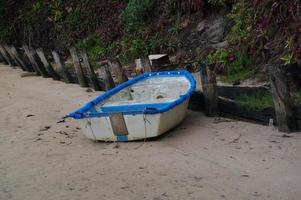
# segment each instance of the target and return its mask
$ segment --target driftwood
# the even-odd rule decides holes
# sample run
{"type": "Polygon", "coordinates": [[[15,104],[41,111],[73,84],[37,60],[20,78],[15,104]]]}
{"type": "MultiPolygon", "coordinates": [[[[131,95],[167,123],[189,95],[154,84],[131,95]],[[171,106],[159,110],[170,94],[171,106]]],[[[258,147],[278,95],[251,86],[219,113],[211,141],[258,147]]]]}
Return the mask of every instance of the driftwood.
{"type": "Polygon", "coordinates": [[[75,47],[74,47],[70,49],[70,53],[72,58],[75,70],[79,83],[81,87],[88,87],[88,85],[85,77],[84,74],[83,70],[80,64],[80,61],[78,57],[77,52],[75,47]]]}
{"type": "Polygon", "coordinates": [[[74,83],[74,81],[72,77],[69,72],[65,66],[65,62],[64,62],[56,51],[52,51],[52,53],[54,60],[62,74],[62,77],[65,83],[74,83]]]}
{"type": "Polygon", "coordinates": [[[296,118],[295,114],[294,105],[291,96],[289,86],[286,75],[286,70],[287,66],[283,65],[279,65],[275,64],[276,65],[269,65],[270,81],[272,88],[272,93],[276,114],[276,115],[278,126],[279,131],[286,132],[290,132],[297,131],[298,127],[296,118]]]}
{"type": "Polygon", "coordinates": [[[59,76],[53,68],[51,64],[48,61],[42,49],[41,48],[36,50],[37,54],[38,55],[40,59],[47,71],[54,80],[60,80],[60,77],[59,76]]]}
{"type": "Polygon", "coordinates": [[[201,76],[202,88],[204,95],[205,103],[205,107],[206,115],[212,117],[216,116],[217,115],[218,105],[218,101],[216,81],[216,75],[214,69],[214,65],[208,65],[210,66],[204,65],[201,68],[201,76]]]}
{"type": "Polygon", "coordinates": [[[89,78],[93,88],[94,88],[95,91],[100,91],[101,89],[101,87],[97,77],[93,68],[90,64],[90,62],[89,62],[87,53],[86,49],[83,49],[82,52],[83,62],[89,75],[89,78]]]}

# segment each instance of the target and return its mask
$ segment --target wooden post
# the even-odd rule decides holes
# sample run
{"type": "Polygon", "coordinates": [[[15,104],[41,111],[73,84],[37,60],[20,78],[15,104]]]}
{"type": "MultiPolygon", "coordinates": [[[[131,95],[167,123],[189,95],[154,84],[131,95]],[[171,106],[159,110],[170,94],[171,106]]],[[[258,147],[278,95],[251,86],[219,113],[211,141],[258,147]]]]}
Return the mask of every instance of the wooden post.
{"type": "Polygon", "coordinates": [[[152,68],[151,63],[148,56],[143,56],[141,59],[141,65],[145,73],[146,72],[152,72],[152,68]]]}
{"type": "Polygon", "coordinates": [[[115,78],[115,82],[118,84],[120,84],[124,82],[128,81],[128,77],[127,77],[123,68],[121,64],[117,58],[108,58],[108,63],[110,67],[112,74],[115,78]]]}
{"type": "Polygon", "coordinates": [[[105,90],[107,91],[115,87],[115,84],[113,80],[112,76],[110,72],[109,67],[107,63],[104,63],[101,67],[100,69],[103,77],[105,86],[105,90]]]}
{"type": "Polygon", "coordinates": [[[11,48],[12,55],[13,54],[20,64],[24,69],[26,71],[31,71],[31,70],[25,63],[21,58],[18,53],[17,49],[13,46],[11,48]]]}
{"type": "Polygon", "coordinates": [[[22,68],[23,70],[22,65],[21,67],[20,65],[12,53],[9,46],[7,45],[3,45],[4,50],[6,51],[10,59],[10,62],[15,66],[19,66],[22,68]]]}
{"type": "Polygon", "coordinates": [[[36,72],[35,69],[35,68],[31,62],[28,56],[27,55],[27,54],[23,46],[22,47],[21,49],[20,47],[21,52],[20,56],[24,63],[30,71],[31,72],[36,72]]]}
{"type": "Polygon", "coordinates": [[[60,77],[59,76],[53,68],[51,64],[48,61],[42,49],[41,48],[36,50],[37,54],[38,55],[40,59],[47,71],[51,76],[54,80],[60,80],[60,77]]]}
{"type": "Polygon", "coordinates": [[[42,73],[38,65],[33,56],[31,51],[30,50],[28,46],[24,45],[23,44],[23,48],[27,57],[29,60],[34,70],[38,75],[42,75],[42,73]]]}
{"type": "Polygon", "coordinates": [[[12,66],[12,63],[10,61],[10,59],[9,59],[7,54],[4,49],[2,45],[0,45],[0,51],[5,60],[8,65],[12,66]]]}
{"type": "Polygon", "coordinates": [[[64,62],[56,51],[52,51],[52,54],[56,64],[57,64],[62,74],[63,79],[65,83],[74,83],[74,81],[68,70],[65,66],[65,63],[64,62]]]}
{"type": "Polygon", "coordinates": [[[23,61],[19,58],[17,53],[15,47],[11,46],[9,47],[7,47],[7,49],[9,53],[14,59],[18,66],[24,71],[28,71],[26,66],[25,66],[23,61]]]}
{"type": "Polygon", "coordinates": [[[208,65],[210,66],[204,65],[203,65],[200,72],[201,74],[202,89],[203,91],[205,102],[205,109],[206,115],[210,117],[214,117],[217,115],[218,107],[218,98],[216,86],[216,75],[214,69],[214,65],[208,65]]]}
{"type": "Polygon", "coordinates": [[[72,58],[75,70],[79,83],[81,87],[88,87],[88,85],[85,78],[83,70],[80,64],[79,58],[78,57],[77,52],[75,47],[74,47],[70,49],[70,53],[72,58]]]}
{"type": "Polygon", "coordinates": [[[19,65],[18,64],[15,60],[13,56],[11,54],[9,50],[9,48],[6,44],[1,46],[3,47],[3,48],[6,53],[7,56],[9,60],[13,67],[14,65],[15,67],[19,65]]]}
{"type": "Polygon", "coordinates": [[[1,52],[0,50],[0,62],[6,62],[1,52]]]}
{"type": "Polygon", "coordinates": [[[95,91],[99,91],[101,90],[101,86],[100,85],[97,77],[93,68],[90,64],[90,62],[89,62],[87,53],[86,49],[83,49],[82,52],[83,61],[84,65],[86,68],[89,75],[90,81],[95,91]]]}
{"type": "Polygon", "coordinates": [[[272,94],[275,108],[278,127],[279,131],[288,133],[290,132],[297,131],[298,129],[297,121],[296,119],[294,105],[292,100],[291,97],[288,80],[286,73],[287,66],[283,65],[273,64],[275,65],[269,65],[270,81],[272,89],[272,94]]]}

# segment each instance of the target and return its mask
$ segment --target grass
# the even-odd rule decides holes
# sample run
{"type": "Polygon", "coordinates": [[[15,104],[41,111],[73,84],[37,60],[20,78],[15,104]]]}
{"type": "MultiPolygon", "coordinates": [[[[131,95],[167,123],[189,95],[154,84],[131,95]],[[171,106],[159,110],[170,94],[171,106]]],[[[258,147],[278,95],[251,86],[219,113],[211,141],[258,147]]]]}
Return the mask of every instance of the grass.
{"type": "Polygon", "coordinates": [[[271,93],[270,93],[267,91],[259,91],[252,95],[245,95],[239,96],[236,100],[238,103],[240,105],[247,108],[247,109],[252,110],[259,111],[264,109],[267,108],[273,107],[273,99],[271,93]]]}
{"type": "MultiPolygon", "coordinates": [[[[270,92],[266,91],[259,91],[252,95],[242,95],[235,99],[238,103],[239,105],[251,110],[259,111],[267,108],[271,108],[274,107],[272,95],[270,92]]],[[[301,105],[301,92],[295,92],[297,93],[293,93],[292,98],[295,105],[301,105]]]]}
{"type": "Polygon", "coordinates": [[[236,73],[224,75],[222,75],[219,77],[220,81],[224,82],[225,83],[232,83],[239,80],[245,80],[250,78],[253,77],[255,72],[251,70],[244,70],[236,73]]]}

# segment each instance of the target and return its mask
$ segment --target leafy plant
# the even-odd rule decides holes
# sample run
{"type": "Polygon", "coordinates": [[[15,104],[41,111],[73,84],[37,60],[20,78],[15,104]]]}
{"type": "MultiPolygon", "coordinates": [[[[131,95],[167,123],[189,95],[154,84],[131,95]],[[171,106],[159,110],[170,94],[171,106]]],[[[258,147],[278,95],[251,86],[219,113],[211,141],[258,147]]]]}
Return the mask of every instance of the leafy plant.
{"type": "Polygon", "coordinates": [[[253,8],[248,0],[238,0],[238,1],[233,7],[231,13],[227,16],[229,16],[229,18],[233,20],[234,24],[228,37],[229,40],[233,43],[240,43],[246,40],[249,35],[253,29],[254,25],[255,25],[257,16],[256,16],[254,8],[253,8]]]}
{"type": "Polygon", "coordinates": [[[129,2],[127,6],[121,14],[120,16],[120,20],[122,24],[123,24],[126,31],[130,33],[134,33],[138,31],[139,27],[141,27],[144,23],[147,18],[153,13],[153,9],[155,5],[156,0],[129,0],[129,2]]]}
{"type": "Polygon", "coordinates": [[[293,54],[287,54],[283,56],[279,59],[285,63],[283,64],[287,64],[285,65],[290,64],[293,62],[293,54]]]}
{"type": "Polygon", "coordinates": [[[88,56],[93,60],[95,60],[97,57],[104,56],[106,52],[101,39],[100,37],[94,34],[93,34],[78,42],[76,46],[77,47],[80,49],[84,49],[83,48],[87,49],[88,56]]]}

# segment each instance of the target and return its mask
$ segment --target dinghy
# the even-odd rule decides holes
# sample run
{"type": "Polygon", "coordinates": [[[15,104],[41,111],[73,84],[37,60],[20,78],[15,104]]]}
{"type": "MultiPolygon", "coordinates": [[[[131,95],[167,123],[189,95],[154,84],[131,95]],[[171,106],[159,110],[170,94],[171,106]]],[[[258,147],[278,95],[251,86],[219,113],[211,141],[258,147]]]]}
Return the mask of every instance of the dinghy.
{"type": "Polygon", "coordinates": [[[94,140],[109,141],[126,141],[139,140],[149,138],[156,137],[168,131],[180,123],[185,117],[189,99],[196,87],[195,80],[188,71],[182,70],[180,71],[156,72],[145,73],[134,78],[108,91],[77,110],[69,114],[69,116],[79,121],[84,134],[89,138],[94,140]]]}

